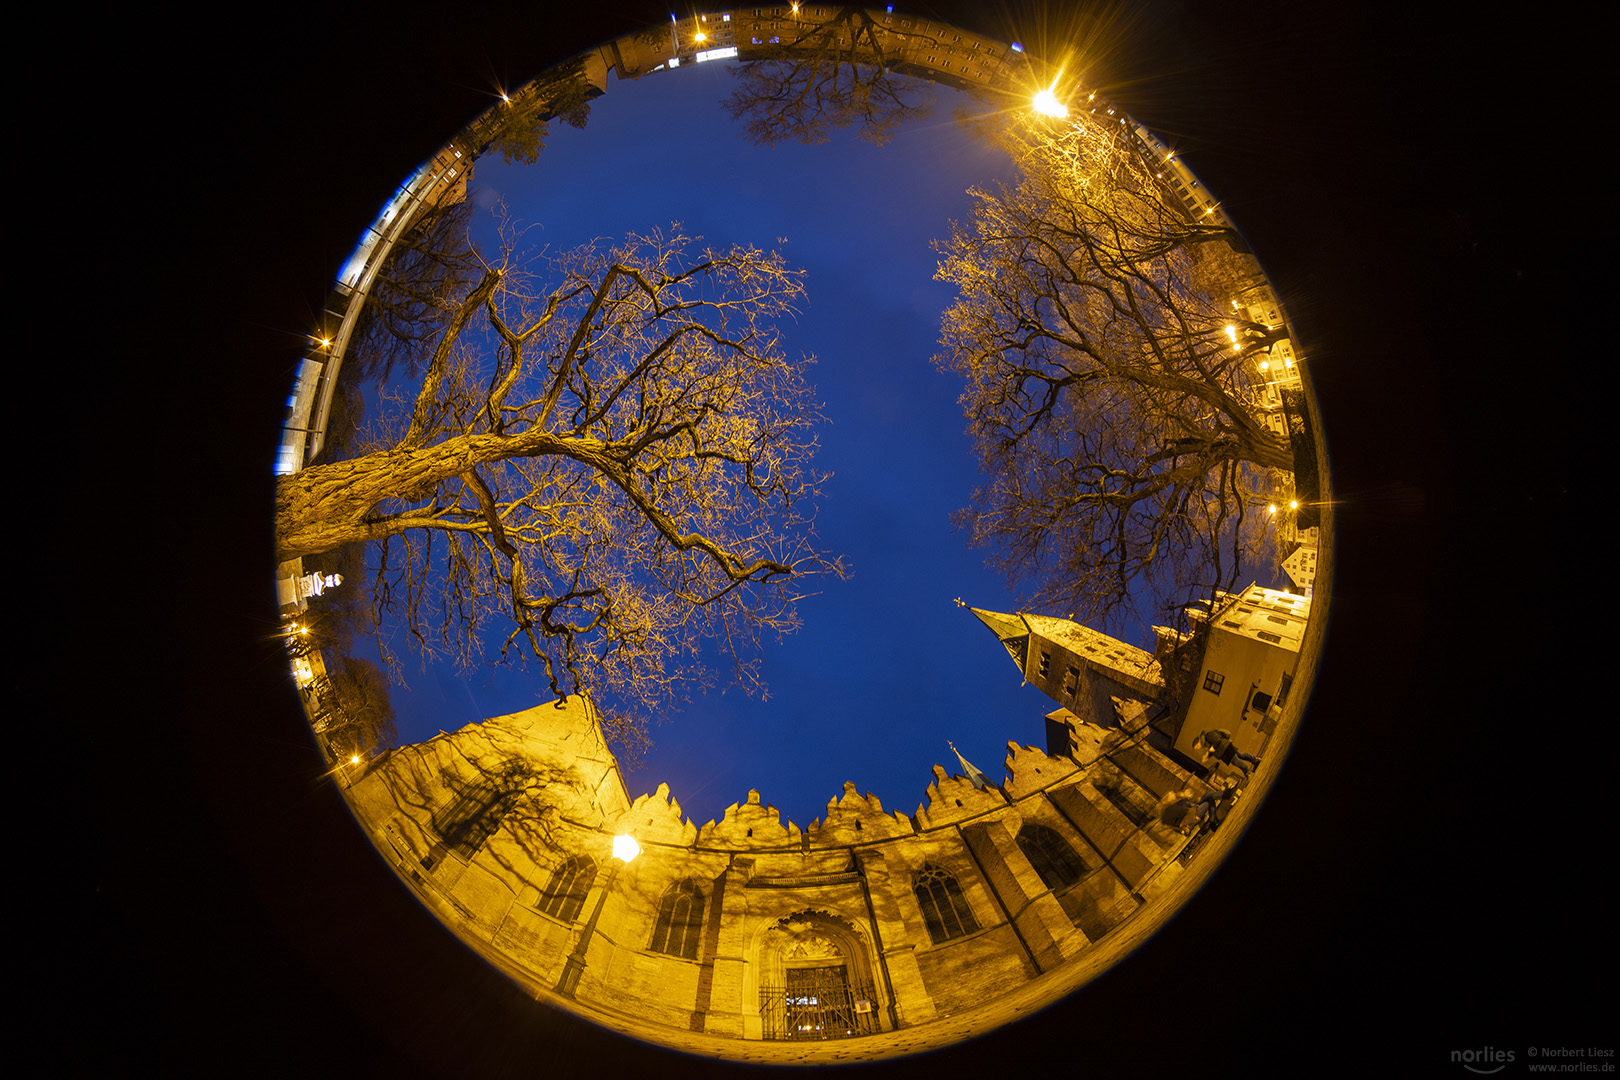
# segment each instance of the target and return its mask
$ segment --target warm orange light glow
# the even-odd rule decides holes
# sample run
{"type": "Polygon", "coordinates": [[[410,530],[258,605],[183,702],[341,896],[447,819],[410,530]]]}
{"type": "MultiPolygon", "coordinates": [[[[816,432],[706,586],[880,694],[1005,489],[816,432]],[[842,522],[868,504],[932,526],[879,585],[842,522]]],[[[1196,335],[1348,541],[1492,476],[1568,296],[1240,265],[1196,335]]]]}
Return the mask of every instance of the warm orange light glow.
{"type": "Polygon", "coordinates": [[[628,863],[641,853],[642,849],[634,838],[626,834],[622,834],[615,837],[613,843],[613,856],[623,862],[628,863]]]}
{"type": "Polygon", "coordinates": [[[1033,106],[1038,113],[1059,118],[1067,116],[1067,109],[1057,100],[1050,89],[1038,92],[1034,97],[1033,106]]]}

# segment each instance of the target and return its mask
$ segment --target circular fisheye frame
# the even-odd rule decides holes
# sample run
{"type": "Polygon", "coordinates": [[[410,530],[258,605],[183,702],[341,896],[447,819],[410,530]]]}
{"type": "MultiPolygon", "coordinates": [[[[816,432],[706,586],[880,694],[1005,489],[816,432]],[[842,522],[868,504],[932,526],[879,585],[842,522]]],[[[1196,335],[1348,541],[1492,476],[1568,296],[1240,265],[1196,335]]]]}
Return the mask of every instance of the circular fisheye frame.
{"type": "MultiPolygon", "coordinates": [[[[955,1044],[1070,994],[1123,958],[1195,894],[1246,825],[1285,758],[1310,692],[1327,612],[1314,598],[1332,550],[1327,475],[1306,366],[1272,285],[1220,205],[1168,144],[1098,93],[1022,48],[915,15],[788,5],[688,17],[607,43],[504,95],[399,186],[337,275],[323,327],[297,370],[277,459],[277,584],[290,663],[331,776],[385,861],[444,926],[538,1000],[651,1043],[720,1058],[781,1063],[886,1059],[955,1044]],[[901,157],[930,92],[956,94],[969,115],[950,129],[1005,178],[960,192],[960,218],[928,222],[944,305],[929,314],[938,352],[885,358],[943,382],[976,479],[954,495],[963,531],[1024,594],[957,599],[949,614],[1006,683],[986,722],[1008,749],[999,780],[929,727],[949,766],[910,763],[925,794],[911,814],[849,784],[803,827],[752,791],[699,826],[681,808],[706,796],[639,780],[650,729],[716,666],[745,686],[770,670],[760,646],[805,624],[804,597],[825,590],[840,620],[874,622],[859,589],[836,590],[847,570],[816,507],[831,480],[818,452],[838,453],[797,339],[823,284],[794,263],[795,245],[697,235],[665,217],[603,239],[538,245],[507,180],[480,187],[472,174],[546,162],[561,138],[639,139],[608,113],[612,97],[727,68],[732,141],[787,154],[839,152],[850,137],[901,157]],[[414,648],[467,674],[517,659],[530,704],[402,735],[400,657],[414,648]]],[[[847,693],[836,705],[858,732],[887,723],[847,693]]],[[[777,769],[798,759],[792,732],[779,741],[777,769]]],[[[913,468],[872,458],[857,473],[913,468]]],[[[658,737],[679,744],[683,716],[658,737]]]]}

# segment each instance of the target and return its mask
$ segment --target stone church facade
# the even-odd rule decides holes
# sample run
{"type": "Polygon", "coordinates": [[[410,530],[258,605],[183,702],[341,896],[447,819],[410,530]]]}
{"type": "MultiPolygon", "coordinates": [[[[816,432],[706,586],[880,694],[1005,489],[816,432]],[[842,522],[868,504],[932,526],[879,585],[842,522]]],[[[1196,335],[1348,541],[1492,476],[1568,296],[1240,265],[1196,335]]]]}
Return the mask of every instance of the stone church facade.
{"type": "Polygon", "coordinates": [[[635,1018],[637,1025],[749,1039],[849,1037],[922,1025],[985,1003],[1077,957],[1175,878],[1185,837],[1160,822],[1154,808],[1161,795],[1201,783],[1149,745],[1142,704],[1118,698],[1117,727],[1071,722],[1066,753],[1009,744],[1005,784],[976,783],[935,766],[926,801],[913,815],[889,811],[850,784],[806,830],[781,818],[756,792],[700,828],[687,819],[667,788],[631,799],[588,699],[573,697],[391,751],[351,784],[351,804],[376,843],[428,906],[470,945],[538,996],[635,1018]],[[614,836],[632,836],[641,850],[628,864],[613,857],[614,836]]]}

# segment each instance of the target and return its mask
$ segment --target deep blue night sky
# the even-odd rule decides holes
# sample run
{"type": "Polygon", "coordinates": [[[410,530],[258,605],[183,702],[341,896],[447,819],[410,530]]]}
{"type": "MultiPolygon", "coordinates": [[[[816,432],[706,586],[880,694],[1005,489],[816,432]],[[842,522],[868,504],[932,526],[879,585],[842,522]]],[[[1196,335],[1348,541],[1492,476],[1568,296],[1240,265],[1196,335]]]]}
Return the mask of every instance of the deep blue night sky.
{"type": "MultiPolygon", "coordinates": [[[[477,162],[471,197],[486,210],[502,199],[517,220],[540,225],[525,238],[559,251],[592,239],[678,222],[716,247],[741,242],[780,249],[807,272],[808,305],[789,337],[789,347],[819,358],[811,376],[827,413],[817,465],[834,473],[819,506],[819,543],[854,569],[849,580],[822,579],[801,606],[805,628],[765,651],[766,702],[717,687],[653,729],[654,750],[626,779],[632,797],[665,781],[698,826],[756,789],[788,819],[806,827],[849,780],[880,797],[886,809],[911,813],[924,798],[933,762],[957,771],[947,738],[991,778],[1000,778],[1007,740],[1042,745],[1047,698],[1026,686],[987,630],[951,600],[1010,611],[1013,595],[948,521],[976,483],[954,381],[933,367],[940,312],[953,298],[950,286],[931,280],[938,260],[930,245],[951,219],[969,216],[968,186],[1009,175],[1007,159],[970,140],[953,118],[957,108],[987,109],[964,94],[935,86],[932,114],[879,147],[848,130],[822,146],[750,144],[719,104],[733,86],[728,63],[714,63],[622,82],[611,77],[582,132],[556,122],[538,166],[507,166],[494,154],[477,162]]],[[[402,742],[538,703],[534,668],[479,672],[465,679],[438,668],[426,676],[407,671],[412,693],[396,692],[402,742]]],[[[492,250],[495,215],[481,212],[474,232],[492,250]]]]}

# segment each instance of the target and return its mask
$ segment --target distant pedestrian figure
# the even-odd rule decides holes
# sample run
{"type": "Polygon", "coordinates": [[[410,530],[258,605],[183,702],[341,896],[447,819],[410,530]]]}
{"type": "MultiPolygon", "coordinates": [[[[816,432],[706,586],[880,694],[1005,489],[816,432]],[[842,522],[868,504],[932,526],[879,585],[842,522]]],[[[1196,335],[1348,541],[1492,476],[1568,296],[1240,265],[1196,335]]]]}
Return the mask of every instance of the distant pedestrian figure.
{"type": "Polygon", "coordinates": [[[1224,729],[1210,729],[1202,733],[1193,745],[1194,752],[1200,754],[1205,764],[1215,761],[1242,769],[1244,775],[1248,776],[1259,762],[1259,757],[1237,750],[1232,741],[1231,733],[1224,729]]]}
{"type": "Polygon", "coordinates": [[[1162,797],[1158,805],[1158,814],[1161,822],[1185,835],[1189,835],[1208,820],[1212,807],[1207,797],[1202,798],[1191,788],[1171,792],[1162,797]]]}
{"type": "Polygon", "coordinates": [[[1222,801],[1237,797],[1233,786],[1216,786],[1200,795],[1195,788],[1190,787],[1164,795],[1158,805],[1160,820],[1184,835],[1190,835],[1201,827],[1215,827],[1225,815],[1222,801]]]}

